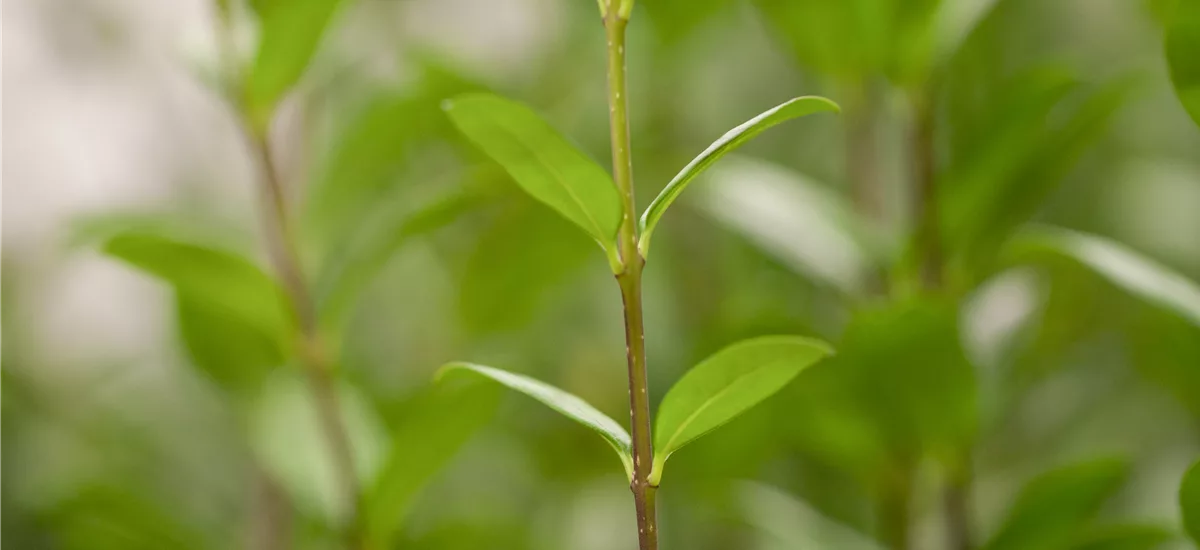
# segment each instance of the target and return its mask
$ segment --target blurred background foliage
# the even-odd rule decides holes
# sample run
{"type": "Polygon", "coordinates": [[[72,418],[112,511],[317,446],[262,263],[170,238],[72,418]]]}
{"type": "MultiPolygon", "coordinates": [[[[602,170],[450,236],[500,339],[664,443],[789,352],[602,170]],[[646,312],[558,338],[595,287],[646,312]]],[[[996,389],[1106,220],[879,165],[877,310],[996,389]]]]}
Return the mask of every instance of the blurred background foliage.
{"type": "MultiPolygon", "coordinates": [[[[354,448],[369,533],[386,548],[636,548],[631,501],[619,466],[594,436],[529,400],[470,384],[430,385],[436,367],[464,358],[531,374],[581,396],[615,418],[626,418],[627,396],[619,299],[593,243],[552,212],[536,204],[452,130],[439,105],[444,98],[472,90],[495,90],[533,105],[596,159],[609,159],[601,29],[594,2],[579,0],[386,0],[224,1],[10,0],[5,11],[9,146],[3,250],[3,542],[20,549],[335,548],[344,509],[288,334],[290,322],[260,243],[256,166],[220,89],[239,68],[246,71],[269,24],[286,30],[269,71],[252,74],[251,109],[283,92],[277,82],[301,78],[271,127],[323,328],[339,366],[338,394],[354,448]],[[305,24],[305,12],[333,14],[324,37],[305,24]]],[[[770,332],[816,335],[836,344],[838,356],[805,372],[780,394],[676,458],[659,497],[664,547],[693,549],[874,548],[1037,550],[1188,548],[1179,503],[1180,480],[1200,448],[1200,133],[1172,90],[1162,44],[1174,1],[1109,0],[640,0],[630,29],[630,98],[639,203],[645,205],[683,164],[728,128],[794,95],[823,94],[841,103],[845,114],[776,127],[697,181],[660,232],[646,286],[647,343],[654,403],[687,367],[733,341],[770,332]]]]}

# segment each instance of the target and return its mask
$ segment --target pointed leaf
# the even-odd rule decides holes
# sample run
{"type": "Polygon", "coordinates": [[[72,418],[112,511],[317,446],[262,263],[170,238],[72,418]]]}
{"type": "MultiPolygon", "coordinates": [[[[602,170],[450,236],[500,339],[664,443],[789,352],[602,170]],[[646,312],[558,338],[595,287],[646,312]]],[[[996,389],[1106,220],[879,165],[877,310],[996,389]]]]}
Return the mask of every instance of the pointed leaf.
{"type": "Polygon", "coordinates": [[[832,349],[822,341],[796,336],[765,336],[739,342],[729,346],[706,359],[686,373],[668,392],[658,409],[655,436],[655,457],[651,482],[657,482],[666,459],[679,448],[731,420],[780,390],[805,368],[832,354],[832,349]]]}
{"type": "Polygon", "coordinates": [[[558,412],[600,434],[618,454],[628,475],[632,476],[632,444],[630,435],[615,421],[578,397],[562,390],[532,378],[502,370],[480,365],[459,362],[447,364],[440,369],[436,376],[439,380],[454,371],[465,371],[489,378],[505,386],[534,398],[558,412]]]}
{"type": "Polygon", "coordinates": [[[282,292],[274,281],[248,260],[234,253],[155,234],[149,231],[130,230],[113,236],[103,245],[103,252],[121,260],[172,285],[178,293],[191,300],[204,303],[213,315],[229,317],[254,328],[282,346],[286,341],[290,325],[290,315],[287,310],[282,292]]]}
{"type": "Polygon", "coordinates": [[[1200,544],[1200,462],[1196,462],[1186,473],[1180,488],[1179,497],[1183,522],[1185,530],[1192,539],[1200,544]]]}
{"type": "Polygon", "coordinates": [[[837,104],[825,98],[814,96],[806,96],[792,99],[765,112],[726,133],[687,165],[673,178],[654,200],[643,214],[640,223],[641,236],[638,248],[644,258],[648,255],[650,238],[656,225],[667,209],[695,177],[727,153],[735,149],[765,130],[782,122],[818,112],[841,112],[837,104]]]}
{"type": "Polygon", "coordinates": [[[1128,475],[1128,463],[1119,459],[1098,459],[1052,470],[1036,477],[1025,486],[1010,509],[1009,516],[1000,530],[986,546],[986,550],[1050,550],[1064,547],[1081,535],[1081,531],[1094,517],[1105,501],[1123,485],[1128,475]]]}
{"type": "Polygon", "coordinates": [[[616,257],[615,238],[622,216],[618,191],[606,171],[565,140],[545,121],[530,109],[518,103],[488,94],[467,94],[446,102],[443,107],[459,130],[504,168],[524,190],[538,200],[550,206],[590,234],[608,253],[611,259],[616,257]]]}
{"type": "Polygon", "coordinates": [[[1049,253],[1069,258],[1092,270],[1115,285],[1143,299],[1180,315],[1194,325],[1200,328],[1200,285],[1149,259],[1142,256],[1115,242],[1096,236],[1059,228],[1039,227],[1025,232],[1010,243],[1010,257],[1018,259],[1032,258],[1049,253]]]}
{"type": "Polygon", "coordinates": [[[263,123],[278,102],[296,83],[304,73],[317,49],[327,27],[343,0],[295,0],[287,2],[272,2],[260,8],[261,23],[260,38],[256,59],[248,75],[245,89],[247,108],[259,123],[263,123]]]}
{"type": "Polygon", "coordinates": [[[367,492],[364,509],[371,548],[392,548],[395,534],[418,492],[490,418],[498,402],[498,391],[494,386],[478,383],[462,385],[442,384],[426,390],[404,406],[402,418],[391,434],[391,451],[374,484],[367,492]]]}
{"type": "Polygon", "coordinates": [[[1200,126],[1200,0],[1178,0],[1173,13],[1168,23],[1165,48],[1167,61],[1170,70],[1171,78],[1178,96],[1185,109],[1196,123],[1200,126]]]}

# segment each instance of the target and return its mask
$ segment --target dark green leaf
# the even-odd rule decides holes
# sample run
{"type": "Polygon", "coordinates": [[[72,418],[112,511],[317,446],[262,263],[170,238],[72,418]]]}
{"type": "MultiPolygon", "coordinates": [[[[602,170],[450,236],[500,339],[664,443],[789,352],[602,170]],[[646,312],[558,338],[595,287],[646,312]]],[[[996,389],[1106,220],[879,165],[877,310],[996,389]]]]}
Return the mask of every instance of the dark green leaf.
{"type": "Polygon", "coordinates": [[[240,396],[249,395],[259,389],[272,368],[283,365],[286,357],[278,342],[267,337],[262,333],[238,318],[225,315],[205,302],[177,292],[176,300],[179,332],[192,363],[225,390],[240,396]]]}
{"type": "Polygon", "coordinates": [[[1123,485],[1128,475],[1128,464],[1122,459],[1098,459],[1059,468],[1042,474],[1027,483],[1012,506],[1004,525],[986,546],[986,550],[1051,550],[1068,546],[1082,534],[1106,500],[1123,485]]]}
{"type": "Polygon", "coordinates": [[[1070,550],[1152,550],[1161,546],[1173,537],[1171,532],[1157,526],[1147,525],[1116,525],[1095,528],[1081,537],[1077,542],[1070,546],[1070,550]]]}
{"type": "Polygon", "coordinates": [[[1196,124],[1200,126],[1200,0],[1176,0],[1176,5],[1168,23],[1165,50],[1172,81],[1181,102],[1196,124]]]}
{"type": "Polygon", "coordinates": [[[205,303],[210,315],[231,318],[253,328],[282,347],[288,342],[291,321],[282,292],[274,281],[248,260],[230,252],[165,237],[150,232],[128,231],[113,236],[104,245],[103,252],[163,280],[174,287],[177,292],[192,301],[205,303]]]}
{"type": "Polygon", "coordinates": [[[1192,539],[1200,544],[1200,462],[1196,462],[1186,473],[1180,487],[1179,498],[1183,522],[1185,530],[1192,539]]]}
{"type": "Polygon", "coordinates": [[[493,380],[509,388],[528,395],[567,417],[593,430],[603,437],[618,455],[628,475],[632,476],[631,438],[625,430],[611,418],[576,396],[537,380],[521,375],[489,367],[465,363],[450,363],[440,368],[437,378],[441,379],[454,372],[460,371],[473,373],[493,380]]]}
{"type": "Polygon", "coordinates": [[[678,173],[666,186],[643,213],[640,223],[640,235],[639,249],[643,257],[647,257],[652,233],[657,224],[667,209],[695,177],[722,157],[767,129],[788,120],[820,112],[840,112],[837,104],[823,97],[807,96],[792,99],[757,116],[728,132],[712,144],[678,173]]]}
{"type": "Polygon", "coordinates": [[[496,388],[481,384],[440,384],[423,392],[403,407],[401,421],[391,432],[391,452],[374,484],[367,493],[364,509],[369,540],[375,548],[393,548],[393,539],[416,494],[490,418],[498,401],[496,388]]]}
{"type": "Polygon", "coordinates": [[[1158,306],[1174,312],[1200,328],[1200,286],[1175,272],[1112,241],[1096,236],[1058,228],[1041,227],[1025,231],[1010,244],[1008,254],[1013,259],[1033,259],[1049,254],[1068,258],[1088,268],[1117,286],[1138,297],[1158,306]]]}
{"type": "Polygon", "coordinates": [[[326,29],[343,0],[293,0],[288,2],[271,3],[261,11],[260,37],[256,59],[248,75],[246,83],[246,96],[247,108],[259,123],[265,123],[277,103],[299,80],[306,70],[320,43],[326,29]]]}
{"type": "Polygon", "coordinates": [[[655,430],[655,458],[651,481],[656,482],[661,476],[664,463],[675,451],[699,437],[725,424],[777,392],[807,367],[832,354],[832,350],[827,344],[813,339],[795,336],[765,336],[739,342],[729,346],[706,359],[687,372],[668,392],[658,409],[655,430]]]}
{"type": "Polygon", "coordinates": [[[619,194],[612,180],[602,168],[565,140],[546,122],[530,109],[518,103],[487,94],[468,94],[445,103],[444,108],[458,128],[472,141],[503,167],[524,190],[538,200],[550,206],[590,234],[607,252],[611,262],[617,257],[615,239],[622,215],[619,194]]]}

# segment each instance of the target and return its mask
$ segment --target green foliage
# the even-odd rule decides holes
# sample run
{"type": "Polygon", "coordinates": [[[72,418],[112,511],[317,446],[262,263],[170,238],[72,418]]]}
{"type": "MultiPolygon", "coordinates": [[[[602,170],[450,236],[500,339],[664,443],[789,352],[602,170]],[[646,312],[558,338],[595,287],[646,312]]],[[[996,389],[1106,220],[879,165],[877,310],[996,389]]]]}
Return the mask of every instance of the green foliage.
{"type": "Polygon", "coordinates": [[[1196,462],[1186,473],[1180,487],[1179,499],[1183,522],[1186,533],[1195,541],[1200,542],[1200,462],[1196,462]]]}
{"type": "Polygon", "coordinates": [[[839,112],[840,109],[836,103],[821,97],[810,96],[795,98],[766,111],[728,132],[712,144],[679,172],[666,186],[645,211],[640,221],[640,233],[639,250],[644,258],[648,256],[651,235],[658,222],[667,209],[694,178],[726,154],[741,146],[760,133],[773,126],[792,119],[820,112],[839,112]]]}
{"type": "Polygon", "coordinates": [[[614,183],[602,168],[569,143],[535,113],[523,105],[491,95],[471,94],[447,102],[444,107],[454,123],[467,137],[505,168],[517,183],[533,197],[553,208],[593,237],[608,254],[610,259],[616,258],[616,234],[622,216],[620,200],[614,183]]]}
{"type": "Polygon", "coordinates": [[[1071,550],[1152,550],[1161,546],[1172,538],[1172,533],[1158,526],[1146,525],[1119,525],[1100,527],[1083,536],[1071,546],[1071,550]]]}
{"type": "Polygon", "coordinates": [[[444,466],[478,429],[490,419],[498,399],[493,388],[480,384],[441,384],[425,390],[405,404],[397,423],[390,431],[390,452],[373,484],[366,492],[364,500],[368,539],[374,548],[394,547],[393,541],[403,519],[419,489],[444,466]]]}
{"type": "Polygon", "coordinates": [[[223,314],[219,308],[214,308],[210,303],[183,293],[177,293],[176,302],[178,330],[194,366],[211,378],[223,389],[244,398],[259,390],[271,370],[285,363],[286,355],[277,342],[243,321],[223,314]]]}
{"type": "Polygon", "coordinates": [[[613,449],[618,455],[628,475],[632,477],[632,443],[628,432],[612,419],[578,397],[537,380],[524,376],[494,368],[466,363],[450,363],[440,368],[437,378],[442,379],[456,372],[469,372],[492,380],[541,402],[552,409],[598,433],[613,449]]]}
{"type": "Polygon", "coordinates": [[[728,422],[777,392],[806,368],[833,353],[829,346],[816,340],[794,336],[766,336],[743,341],[726,347],[689,370],[669,391],[659,407],[655,429],[655,467],[650,480],[657,484],[666,460],[681,447],[728,422]]]}
{"type": "Polygon", "coordinates": [[[1176,0],[1175,8],[1168,21],[1165,48],[1167,61],[1174,86],[1181,102],[1196,124],[1200,126],[1200,0],[1176,0]]]}
{"type": "Polygon", "coordinates": [[[1061,548],[1078,539],[1103,505],[1126,481],[1129,471],[1128,462],[1118,459],[1096,459],[1059,468],[1041,474],[1027,483],[1011,507],[1006,522],[984,548],[988,550],[1033,550],[1061,548]]]}
{"type": "Polygon", "coordinates": [[[260,8],[260,38],[256,58],[246,80],[245,98],[247,110],[256,123],[265,126],[277,103],[299,80],[309,65],[330,22],[344,0],[294,0],[286,3],[273,2],[260,8]]]}

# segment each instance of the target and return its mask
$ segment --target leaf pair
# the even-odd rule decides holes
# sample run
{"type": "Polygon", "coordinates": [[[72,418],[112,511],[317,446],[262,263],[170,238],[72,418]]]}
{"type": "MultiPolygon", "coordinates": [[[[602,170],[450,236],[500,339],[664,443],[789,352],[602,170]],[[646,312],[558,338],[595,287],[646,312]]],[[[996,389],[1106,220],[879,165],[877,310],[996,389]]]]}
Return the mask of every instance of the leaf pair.
{"type": "MultiPolygon", "coordinates": [[[[767,336],[739,342],[720,351],[691,369],[665,396],[659,408],[656,425],[654,466],[648,480],[655,485],[659,484],[666,459],[680,448],[726,423],[777,392],[804,369],[832,353],[827,344],[807,338],[792,336],[767,336]]],[[[578,397],[534,379],[494,368],[464,363],[451,363],[441,369],[439,379],[454,371],[464,371],[488,378],[531,397],[600,434],[618,454],[628,476],[633,476],[631,437],[619,424],[578,397]]]]}
{"type": "MultiPolygon", "coordinates": [[[[593,237],[606,252],[615,271],[619,269],[616,235],[623,216],[635,214],[623,212],[619,193],[607,172],[557,133],[549,124],[526,106],[491,95],[469,94],[446,102],[444,107],[455,124],[466,136],[500,164],[526,192],[557,211],[593,237]]],[[[768,128],[787,120],[823,111],[839,111],[836,104],[821,97],[801,97],[789,101],[763,113],[724,135],[684,168],[662,191],[641,217],[639,249],[644,258],[648,252],[650,235],[666,210],[693,179],[721,157],[768,128]]]]}

